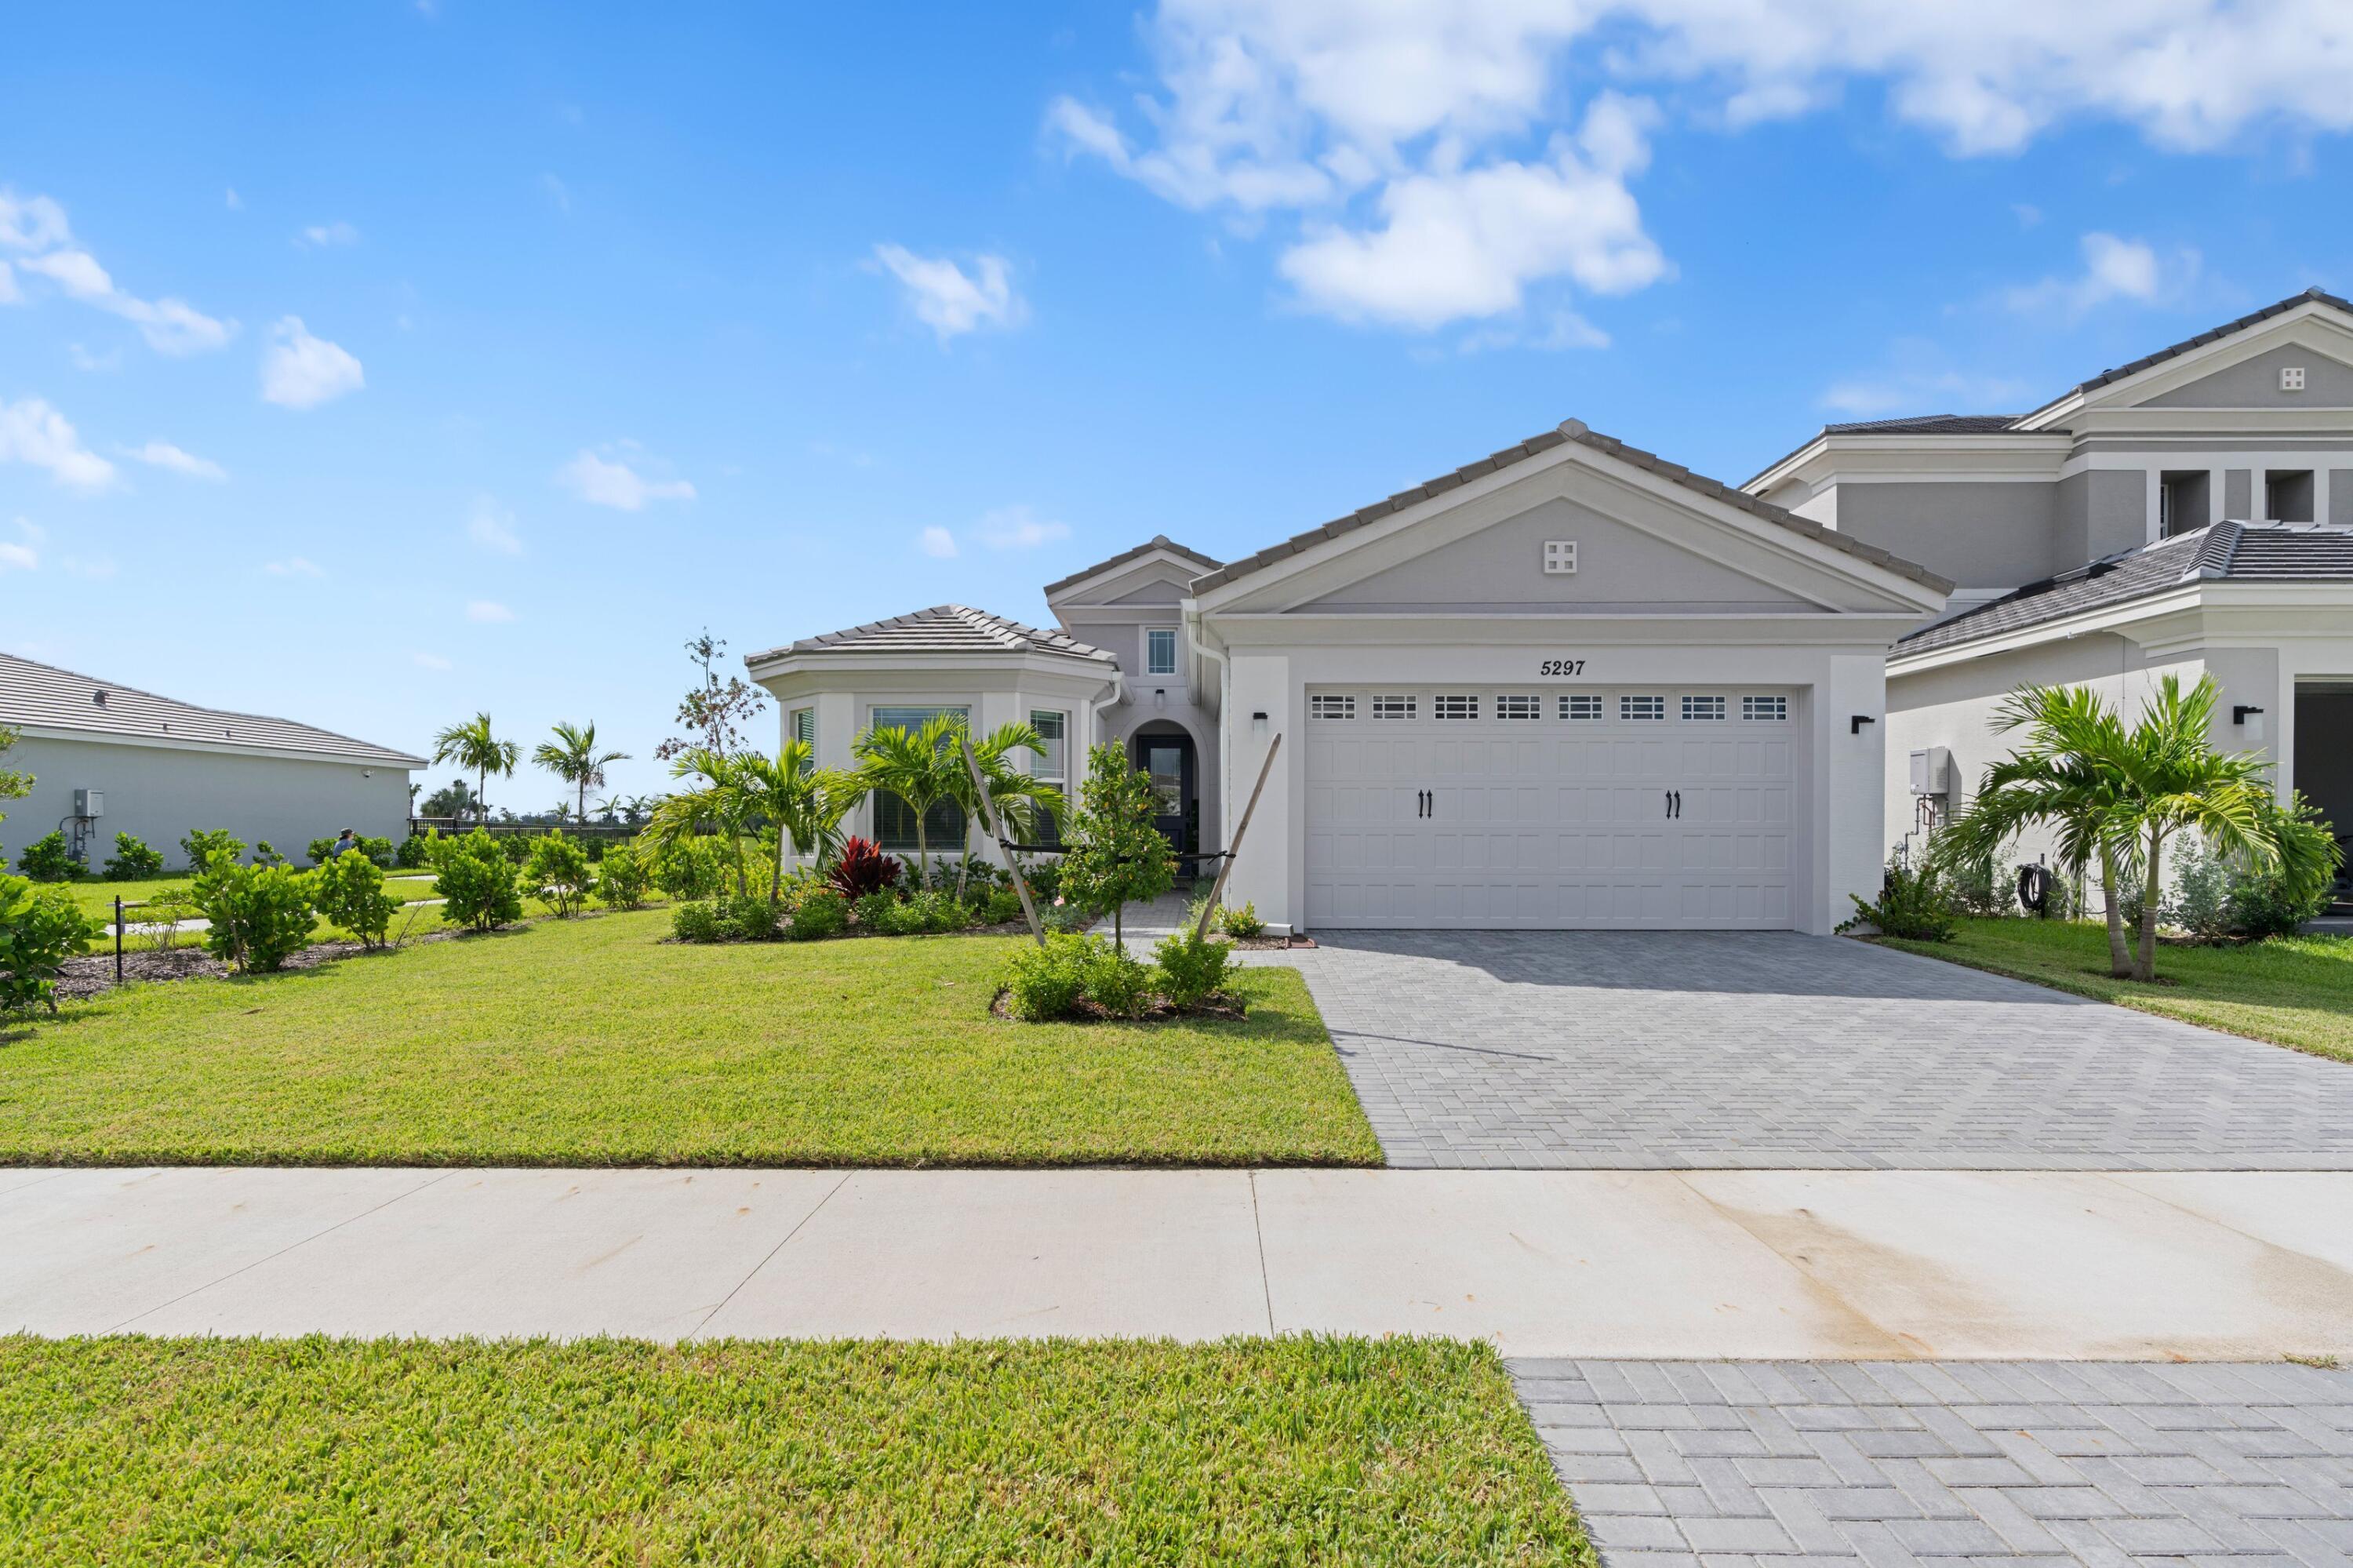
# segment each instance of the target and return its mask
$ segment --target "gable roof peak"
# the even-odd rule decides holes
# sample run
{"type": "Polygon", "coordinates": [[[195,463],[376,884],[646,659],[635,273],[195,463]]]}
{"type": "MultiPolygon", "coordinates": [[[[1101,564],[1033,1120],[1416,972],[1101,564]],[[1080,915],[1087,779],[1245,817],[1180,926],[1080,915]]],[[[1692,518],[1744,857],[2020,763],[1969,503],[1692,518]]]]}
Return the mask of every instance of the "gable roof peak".
{"type": "Polygon", "coordinates": [[[1218,559],[1171,539],[1166,534],[1156,534],[1144,543],[1070,574],[1046,586],[1042,591],[1050,599],[1055,595],[1087,580],[1139,559],[1156,551],[1169,552],[1198,565],[1205,571],[1213,571],[1222,565],[1218,559]]]}

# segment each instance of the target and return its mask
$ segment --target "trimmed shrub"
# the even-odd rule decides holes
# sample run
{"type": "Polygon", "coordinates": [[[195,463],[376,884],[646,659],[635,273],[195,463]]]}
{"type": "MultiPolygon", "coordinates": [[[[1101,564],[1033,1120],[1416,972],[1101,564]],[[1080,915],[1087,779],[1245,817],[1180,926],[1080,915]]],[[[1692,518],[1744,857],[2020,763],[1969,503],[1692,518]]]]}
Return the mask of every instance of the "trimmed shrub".
{"type": "Polygon", "coordinates": [[[834,887],[854,905],[862,906],[865,897],[882,890],[897,887],[902,873],[899,860],[882,853],[873,842],[855,835],[848,839],[828,874],[834,887]]]}
{"type": "Polygon", "coordinates": [[[808,890],[799,898],[785,933],[791,939],[807,940],[837,936],[848,928],[849,906],[839,892],[828,886],[808,890]]]}
{"type": "Polygon", "coordinates": [[[880,933],[885,932],[893,919],[900,902],[895,893],[883,889],[879,889],[857,897],[850,902],[857,922],[861,927],[880,933]]]}
{"type": "Polygon", "coordinates": [[[533,842],[530,835],[513,832],[491,836],[507,858],[519,868],[529,860],[533,842]]]}
{"type": "Polygon", "coordinates": [[[1083,961],[1083,995],[1106,1012],[1117,1018],[1135,1018],[1142,1014],[1153,993],[1154,970],[1117,945],[1099,938],[1085,938],[1089,947],[1083,961]]]}
{"type": "Polygon", "coordinates": [[[694,943],[717,943],[727,939],[733,934],[721,911],[712,902],[697,900],[680,903],[672,911],[672,936],[678,940],[694,943]]]}
{"type": "Polygon", "coordinates": [[[1221,912],[1218,924],[1223,930],[1237,939],[1246,940],[1261,937],[1265,931],[1265,922],[1256,914],[1254,901],[1249,901],[1238,909],[1228,907],[1221,912]]]}
{"type": "Polygon", "coordinates": [[[1842,932],[1868,925],[1888,937],[1929,941],[1949,941],[1957,934],[1958,912],[1950,889],[1928,869],[1915,870],[1892,860],[1885,869],[1880,899],[1869,904],[1858,895],[1850,895],[1857,914],[1838,927],[1842,932]]]}
{"type": "Polygon", "coordinates": [[[365,948],[383,946],[391,918],[400,910],[401,902],[385,892],[384,870],[360,853],[349,853],[330,859],[308,875],[317,912],[331,924],[359,938],[365,948]]]}
{"type": "Polygon", "coordinates": [[[2219,944],[2230,934],[2232,875],[2227,863],[2192,837],[2176,857],[2176,885],[2174,901],[2161,912],[2172,923],[2201,941],[2219,944]]]}
{"type": "Polygon", "coordinates": [[[390,869],[395,864],[395,848],[389,836],[375,835],[358,835],[359,852],[381,869],[390,869]]]}
{"type": "Polygon", "coordinates": [[[0,874],[0,1013],[44,1005],[56,1012],[54,980],[64,961],[81,953],[103,928],[79,909],[62,888],[37,886],[28,879],[0,874]]]}
{"type": "Polygon", "coordinates": [[[269,866],[283,865],[287,863],[287,858],[278,851],[268,840],[256,842],[253,851],[253,861],[256,865],[269,866]]]}
{"type": "Polygon", "coordinates": [[[126,832],[118,832],[115,836],[115,854],[105,863],[104,873],[106,879],[111,881],[131,881],[153,879],[163,874],[164,859],[163,853],[126,832]]]}
{"type": "Polygon", "coordinates": [[[733,885],[733,861],[718,837],[689,837],[667,843],[642,836],[637,842],[639,854],[648,855],[651,884],[671,898],[682,900],[707,900],[714,897],[733,885]]]}
{"type": "Polygon", "coordinates": [[[216,857],[193,885],[193,897],[210,927],[204,934],[207,950],[244,972],[271,972],[309,944],[316,911],[307,876],[282,865],[243,865],[225,856],[216,857]]]}
{"type": "Polygon", "coordinates": [[[533,840],[522,874],[533,895],[546,903],[559,917],[568,918],[578,915],[585,906],[595,879],[582,842],[564,834],[561,830],[553,830],[533,840]]]}
{"type": "Polygon", "coordinates": [[[761,893],[729,894],[717,902],[723,919],[731,935],[739,939],[754,941],[771,940],[777,937],[781,911],[761,893]]]}
{"type": "Polygon", "coordinates": [[[1029,887],[1034,900],[1044,905],[1050,905],[1060,894],[1061,872],[1058,861],[1045,860],[1023,867],[1021,874],[1029,887]]]}
{"type": "Polygon", "coordinates": [[[313,868],[322,865],[334,856],[334,846],[339,841],[335,836],[314,838],[306,844],[306,857],[313,868]]]}
{"type": "Polygon", "coordinates": [[[1229,975],[1232,950],[1229,945],[1198,938],[1190,927],[1165,937],[1155,948],[1160,991],[1172,1005],[1181,1010],[1197,1007],[1221,989],[1229,975]]]}
{"type": "Polygon", "coordinates": [[[400,869],[423,869],[430,864],[429,852],[431,844],[439,837],[438,830],[428,828],[420,832],[414,832],[403,840],[395,853],[395,864],[400,869]]]}
{"type": "Polygon", "coordinates": [[[1008,1009],[1015,1017],[1030,1022],[1043,1022],[1070,1016],[1084,993],[1090,945],[1100,945],[1099,940],[1068,933],[1050,936],[1044,947],[1023,944],[1008,959],[999,980],[1007,993],[1008,1009]]]}
{"type": "Polygon", "coordinates": [[[444,918],[480,933],[520,919],[523,911],[515,864],[491,836],[479,827],[465,835],[438,839],[431,848],[437,891],[446,901],[444,918]]]}
{"type": "Polygon", "coordinates": [[[1993,857],[1989,855],[1958,867],[1952,875],[1949,885],[1950,895],[1962,911],[1978,917],[1997,917],[2010,915],[2015,909],[2015,882],[1998,874],[1993,857]]]}
{"type": "Polygon", "coordinates": [[[1008,888],[991,890],[981,907],[980,917],[984,924],[997,925],[1024,919],[1020,895],[1008,888]]]}
{"type": "Polygon", "coordinates": [[[598,866],[597,891],[607,909],[634,909],[642,906],[650,880],[650,870],[644,856],[633,843],[620,842],[607,846],[598,866]]]}
{"type": "Polygon", "coordinates": [[[225,855],[233,861],[244,858],[248,846],[225,830],[193,830],[179,842],[190,871],[201,873],[217,856],[225,855]]]}
{"type": "Polygon", "coordinates": [[[2231,895],[2229,922],[2233,931],[2255,940],[2294,934],[2304,923],[2326,910],[2332,900],[2335,876],[2342,860],[2330,828],[2300,792],[2286,808],[2267,804],[2268,824],[2284,851],[2279,868],[2237,877],[2231,895]],[[2284,868],[2291,863],[2309,868],[2303,875],[2291,875],[2284,868]]]}
{"type": "Polygon", "coordinates": [[[156,927],[151,938],[159,950],[170,951],[181,934],[175,928],[179,922],[195,917],[199,911],[192,888],[185,885],[175,885],[156,890],[139,906],[138,921],[156,927]]]}
{"type": "Polygon", "coordinates": [[[53,832],[26,845],[18,859],[18,868],[31,882],[58,883],[80,880],[85,869],[72,858],[65,835],[60,830],[53,832]]]}

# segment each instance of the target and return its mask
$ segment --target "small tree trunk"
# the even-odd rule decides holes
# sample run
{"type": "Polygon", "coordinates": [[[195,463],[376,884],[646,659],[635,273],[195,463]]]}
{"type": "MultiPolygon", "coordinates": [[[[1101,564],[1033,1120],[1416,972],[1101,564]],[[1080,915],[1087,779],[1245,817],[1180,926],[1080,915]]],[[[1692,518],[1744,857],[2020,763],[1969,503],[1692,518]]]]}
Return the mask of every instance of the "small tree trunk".
{"type": "Polygon", "coordinates": [[[2112,849],[2103,843],[2101,853],[2104,899],[2110,952],[2112,978],[2132,978],[2132,961],[2124,929],[2117,886],[2118,873],[2112,849]]]}
{"type": "Polygon", "coordinates": [[[928,891],[928,853],[923,810],[917,810],[917,829],[919,859],[918,893],[928,891]]]}
{"type": "Polygon", "coordinates": [[[2147,867],[2135,978],[2143,981],[2154,981],[2158,909],[2161,894],[2160,866],[2163,837],[2153,828],[2147,848],[2147,867]]]}

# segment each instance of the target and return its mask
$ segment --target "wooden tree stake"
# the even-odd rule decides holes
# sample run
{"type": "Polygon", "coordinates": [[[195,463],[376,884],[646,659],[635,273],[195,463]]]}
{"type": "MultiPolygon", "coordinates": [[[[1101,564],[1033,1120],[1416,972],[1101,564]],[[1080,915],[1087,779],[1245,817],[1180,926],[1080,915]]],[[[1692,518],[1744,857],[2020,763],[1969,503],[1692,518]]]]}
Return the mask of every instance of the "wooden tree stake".
{"type": "Polygon", "coordinates": [[[1241,843],[1282,740],[1282,733],[1277,732],[1272,737],[1258,777],[1227,852],[1197,928],[1196,940],[1206,939],[1208,924],[1218,907],[1241,843]]]}

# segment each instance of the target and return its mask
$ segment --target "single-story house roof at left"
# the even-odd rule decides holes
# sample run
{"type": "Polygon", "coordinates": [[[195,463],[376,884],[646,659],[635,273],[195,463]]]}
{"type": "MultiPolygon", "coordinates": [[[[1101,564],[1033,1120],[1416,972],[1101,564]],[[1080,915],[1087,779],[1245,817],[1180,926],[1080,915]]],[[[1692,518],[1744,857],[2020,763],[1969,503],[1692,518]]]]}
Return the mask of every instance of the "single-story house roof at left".
{"type": "Polygon", "coordinates": [[[423,758],[288,719],[199,706],[24,658],[0,652],[0,725],[33,735],[245,752],[279,757],[353,763],[376,763],[391,768],[421,768],[428,765],[423,758]]]}

